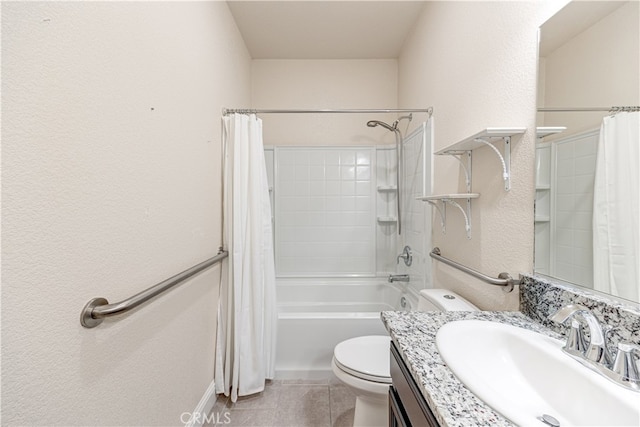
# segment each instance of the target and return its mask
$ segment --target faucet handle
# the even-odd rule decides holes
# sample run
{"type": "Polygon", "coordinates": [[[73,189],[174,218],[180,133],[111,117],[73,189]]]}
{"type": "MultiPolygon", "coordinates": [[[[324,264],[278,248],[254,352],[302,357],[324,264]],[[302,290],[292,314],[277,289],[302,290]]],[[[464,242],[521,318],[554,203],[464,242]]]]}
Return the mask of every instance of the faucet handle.
{"type": "Polygon", "coordinates": [[[399,255],[397,257],[397,264],[399,264],[401,258],[402,259],[403,259],[406,266],[411,266],[412,262],[412,253],[411,249],[408,245],[403,248],[403,252],[399,255]]]}
{"type": "Polygon", "coordinates": [[[587,346],[585,342],[583,328],[581,323],[575,319],[571,319],[571,323],[570,328],[567,335],[567,340],[563,348],[566,352],[580,356],[584,356],[587,350],[587,346]]]}
{"type": "Polygon", "coordinates": [[[638,358],[634,356],[634,352],[640,354],[640,346],[635,344],[623,342],[619,342],[617,346],[617,353],[611,370],[620,375],[625,380],[633,382],[640,382],[640,372],[638,366],[638,358]]]}
{"type": "Polygon", "coordinates": [[[608,344],[609,340],[609,335],[614,331],[618,329],[610,325],[603,325],[602,328],[604,342],[603,347],[604,347],[603,360],[604,364],[608,367],[612,367],[614,363],[614,357],[613,353],[610,349],[608,344]]]}

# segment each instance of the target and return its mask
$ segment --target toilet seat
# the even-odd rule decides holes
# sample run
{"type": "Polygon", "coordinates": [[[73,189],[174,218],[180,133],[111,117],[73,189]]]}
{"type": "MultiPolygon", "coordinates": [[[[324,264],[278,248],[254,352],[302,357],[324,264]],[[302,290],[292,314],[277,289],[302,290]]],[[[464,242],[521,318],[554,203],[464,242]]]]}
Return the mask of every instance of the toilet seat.
{"type": "Polygon", "coordinates": [[[363,336],[350,339],[342,342],[337,345],[334,350],[334,361],[339,368],[353,376],[364,380],[386,384],[391,384],[390,370],[390,336],[363,336]]]}

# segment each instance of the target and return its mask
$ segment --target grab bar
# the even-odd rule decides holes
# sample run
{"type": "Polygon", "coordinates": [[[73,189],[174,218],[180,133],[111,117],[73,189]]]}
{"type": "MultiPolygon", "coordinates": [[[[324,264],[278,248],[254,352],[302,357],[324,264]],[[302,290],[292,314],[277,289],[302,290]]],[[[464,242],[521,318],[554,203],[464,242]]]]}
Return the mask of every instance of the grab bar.
{"type": "Polygon", "coordinates": [[[468,274],[492,285],[503,286],[505,292],[511,292],[514,288],[514,286],[520,284],[520,279],[513,279],[507,272],[500,273],[497,278],[491,277],[442,256],[439,248],[435,247],[430,253],[431,257],[468,274]]]}
{"type": "Polygon", "coordinates": [[[127,312],[144,303],[179,284],[189,278],[219,262],[228,256],[228,252],[221,248],[217,255],[161,282],[131,297],[120,302],[110,304],[105,298],[98,297],[91,300],[86,304],[81,313],[80,320],[81,325],[86,328],[93,328],[101,324],[104,318],[127,312]]]}

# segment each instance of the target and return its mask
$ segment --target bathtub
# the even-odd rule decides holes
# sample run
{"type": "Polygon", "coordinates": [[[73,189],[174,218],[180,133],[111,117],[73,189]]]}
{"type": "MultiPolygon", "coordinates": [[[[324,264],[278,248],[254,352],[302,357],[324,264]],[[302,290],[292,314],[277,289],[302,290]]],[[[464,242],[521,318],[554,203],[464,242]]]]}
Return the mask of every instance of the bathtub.
{"type": "Polygon", "coordinates": [[[407,291],[405,285],[385,283],[384,279],[370,280],[343,280],[280,279],[277,284],[278,314],[277,351],[276,358],[276,379],[318,379],[331,377],[331,362],[335,345],[344,340],[362,335],[388,335],[380,319],[380,311],[410,309],[417,302],[417,297],[413,291],[407,291]]]}

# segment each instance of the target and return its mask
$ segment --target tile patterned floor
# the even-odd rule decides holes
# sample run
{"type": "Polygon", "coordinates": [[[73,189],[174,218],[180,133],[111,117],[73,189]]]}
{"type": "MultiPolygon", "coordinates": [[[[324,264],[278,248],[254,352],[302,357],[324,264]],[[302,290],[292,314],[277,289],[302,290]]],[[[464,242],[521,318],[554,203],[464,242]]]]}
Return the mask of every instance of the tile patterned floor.
{"type": "Polygon", "coordinates": [[[219,394],[208,420],[212,421],[208,426],[215,425],[253,427],[351,427],[353,423],[355,397],[352,392],[336,379],[328,380],[276,380],[268,382],[265,391],[251,396],[240,397],[236,403],[232,403],[229,398],[219,394]]]}

